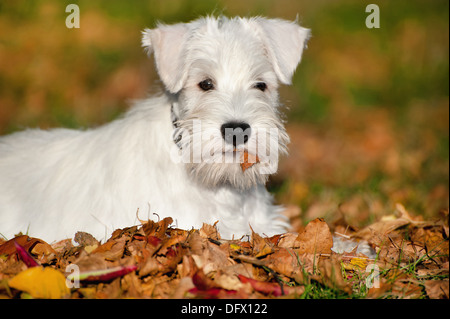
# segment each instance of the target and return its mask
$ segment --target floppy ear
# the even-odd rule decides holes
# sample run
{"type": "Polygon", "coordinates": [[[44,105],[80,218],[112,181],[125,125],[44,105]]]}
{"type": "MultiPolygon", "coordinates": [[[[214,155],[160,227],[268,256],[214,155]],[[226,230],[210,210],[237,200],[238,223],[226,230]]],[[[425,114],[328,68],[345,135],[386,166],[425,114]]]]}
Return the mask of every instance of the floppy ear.
{"type": "Polygon", "coordinates": [[[295,22],[278,19],[273,19],[257,18],[256,21],[262,30],[262,37],[275,71],[280,81],[285,84],[291,84],[292,76],[297,66],[301,60],[302,53],[310,36],[310,30],[300,26],[295,22]]]}
{"type": "Polygon", "coordinates": [[[185,62],[185,45],[187,41],[188,33],[188,29],[186,25],[182,23],[178,24],[168,25],[159,24],[156,29],[145,29],[142,33],[142,45],[146,50],[148,54],[154,52],[157,70],[159,75],[167,90],[172,93],[176,93],[182,89],[187,77],[187,72],[185,62]]]}

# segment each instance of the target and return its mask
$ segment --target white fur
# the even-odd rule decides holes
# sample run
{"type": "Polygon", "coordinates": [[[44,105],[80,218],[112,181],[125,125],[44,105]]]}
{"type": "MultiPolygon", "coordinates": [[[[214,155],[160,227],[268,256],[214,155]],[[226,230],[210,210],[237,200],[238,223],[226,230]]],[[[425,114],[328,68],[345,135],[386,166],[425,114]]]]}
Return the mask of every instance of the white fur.
{"type": "MultiPolygon", "coordinates": [[[[180,151],[174,141],[174,136],[182,135],[178,145],[183,149],[199,147],[223,147],[223,154],[233,151],[233,146],[225,144],[219,133],[195,145],[193,120],[201,120],[201,132],[219,132],[221,124],[235,120],[249,123],[252,129],[250,139],[267,144],[276,139],[279,152],[284,153],[289,140],[279,115],[278,104],[277,81],[288,84],[299,61],[309,32],[294,23],[276,19],[207,17],[186,24],[162,25],[143,32],[143,45],[149,53],[154,52],[158,72],[167,90],[164,94],[138,103],[121,118],[98,128],[82,131],[63,129],[43,130],[28,130],[0,138],[0,233],[9,238],[19,231],[50,241],[71,237],[79,230],[88,232],[100,239],[106,239],[114,229],[139,224],[139,219],[172,217],[176,226],[182,228],[200,227],[203,222],[212,224],[216,222],[221,235],[228,238],[250,234],[250,226],[257,232],[269,235],[283,232],[286,226],[264,185],[268,176],[259,170],[264,163],[258,163],[243,171],[238,163],[179,163],[172,161],[174,152],[180,151]],[[214,80],[214,91],[203,92],[197,84],[206,78],[214,80]],[[277,128],[278,135],[266,141],[257,129],[277,128]],[[267,83],[267,90],[263,92],[253,87],[258,80],[267,83]],[[178,128],[174,128],[172,120],[175,115],[178,128]]],[[[268,160],[277,163],[278,154],[268,160]]]]}

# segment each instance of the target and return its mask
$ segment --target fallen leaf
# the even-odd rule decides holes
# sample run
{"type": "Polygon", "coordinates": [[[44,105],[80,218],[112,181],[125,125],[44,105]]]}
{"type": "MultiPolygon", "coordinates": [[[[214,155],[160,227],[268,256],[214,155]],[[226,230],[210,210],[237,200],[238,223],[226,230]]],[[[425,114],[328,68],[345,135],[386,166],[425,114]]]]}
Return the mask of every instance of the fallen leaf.
{"type": "Polygon", "coordinates": [[[283,295],[282,287],[277,283],[265,282],[252,279],[242,275],[238,276],[242,283],[250,283],[251,286],[257,291],[267,295],[279,296],[283,295]]]}
{"type": "Polygon", "coordinates": [[[255,155],[251,154],[246,151],[242,151],[244,152],[241,152],[240,163],[241,168],[243,172],[244,172],[251,167],[257,163],[261,162],[260,161],[257,155],[255,155]]]}
{"type": "Polygon", "coordinates": [[[318,263],[317,262],[318,258],[316,258],[314,254],[308,254],[300,255],[294,250],[283,248],[278,250],[272,254],[262,261],[263,265],[268,267],[277,273],[284,275],[295,280],[297,283],[304,284],[306,279],[304,275],[308,273],[313,273],[314,267],[314,262],[318,263]]]}
{"type": "Polygon", "coordinates": [[[112,261],[116,260],[122,257],[127,239],[125,237],[121,237],[119,238],[114,240],[110,239],[104,244],[100,246],[92,251],[92,254],[100,254],[105,260],[112,261]]]}
{"type": "Polygon", "coordinates": [[[169,248],[177,244],[182,243],[187,240],[186,239],[187,235],[185,234],[179,234],[181,235],[176,235],[172,236],[163,242],[158,252],[158,254],[166,254],[169,248]]]}
{"type": "Polygon", "coordinates": [[[79,274],[71,274],[66,278],[73,281],[77,275],[80,281],[93,282],[106,282],[125,275],[136,270],[138,266],[134,265],[130,265],[128,266],[120,266],[112,268],[88,271],[84,272],[80,272],[79,274]]]}
{"type": "Polygon", "coordinates": [[[159,273],[164,274],[172,271],[176,269],[178,264],[182,259],[185,252],[184,248],[177,244],[178,245],[171,246],[167,248],[167,253],[164,255],[153,255],[155,256],[148,255],[141,264],[139,272],[139,276],[153,275],[159,272],[159,273]]]}
{"type": "Polygon", "coordinates": [[[62,298],[70,293],[70,289],[66,285],[66,279],[62,273],[52,268],[48,267],[43,268],[41,267],[33,267],[19,273],[8,282],[8,285],[13,288],[29,293],[33,298],[56,299],[62,298]]]}
{"type": "Polygon", "coordinates": [[[177,265],[177,271],[181,278],[188,277],[192,277],[193,275],[197,270],[197,268],[193,259],[192,256],[186,255],[185,254],[182,258],[182,262],[177,265]]]}
{"type": "Polygon", "coordinates": [[[31,254],[36,256],[38,260],[44,257],[50,256],[55,254],[55,250],[51,246],[41,239],[35,238],[30,237],[26,235],[21,235],[9,240],[1,245],[0,246],[0,255],[4,254],[9,256],[16,253],[16,248],[15,243],[19,244],[26,251],[31,254]]]}
{"type": "Polygon", "coordinates": [[[239,290],[244,288],[244,284],[239,280],[237,276],[233,275],[229,275],[225,273],[221,272],[220,273],[215,275],[214,280],[215,283],[221,288],[228,290],[239,290]]]}
{"type": "Polygon", "coordinates": [[[364,228],[352,235],[352,237],[365,239],[369,242],[373,242],[379,238],[392,232],[400,228],[410,224],[419,225],[425,226],[431,224],[430,223],[417,220],[409,215],[405,208],[400,204],[396,204],[397,211],[399,212],[400,216],[390,215],[382,217],[380,221],[374,223],[364,228]]]}
{"type": "Polygon", "coordinates": [[[20,245],[16,242],[14,242],[17,252],[20,257],[21,260],[25,263],[27,267],[33,267],[40,266],[40,264],[20,245]]]}
{"type": "Polygon", "coordinates": [[[153,236],[161,239],[165,237],[165,233],[170,224],[172,224],[173,220],[172,218],[168,217],[158,222],[155,222],[151,220],[141,226],[146,236],[153,236]]]}
{"type": "Polygon", "coordinates": [[[299,243],[297,240],[299,234],[294,232],[287,232],[289,233],[282,234],[279,241],[278,246],[278,247],[289,248],[299,248],[299,243]]]}
{"type": "Polygon", "coordinates": [[[358,271],[363,271],[367,268],[368,262],[368,258],[354,257],[352,257],[347,260],[344,258],[343,257],[343,262],[342,264],[345,270],[358,271]]]}
{"type": "Polygon", "coordinates": [[[205,238],[201,237],[197,232],[191,234],[189,238],[189,246],[191,250],[192,257],[197,267],[202,269],[208,275],[211,271],[215,271],[231,264],[229,257],[228,249],[222,249],[205,238]]]}
{"type": "Polygon", "coordinates": [[[252,233],[251,242],[253,251],[253,255],[258,258],[258,257],[262,257],[272,253],[274,251],[273,248],[273,244],[267,239],[262,237],[258,234],[253,231],[253,229],[252,228],[252,233]]]}
{"type": "Polygon", "coordinates": [[[211,238],[216,240],[220,240],[220,236],[218,231],[216,227],[218,221],[213,224],[215,225],[211,225],[204,223],[203,224],[199,231],[200,236],[204,237],[205,238],[211,238]]]}
{"type": "Polygon", "coordinates": [[[324,220],[319,218],[308,223],[304,230],[300,232],[296,240],[295,246],[298,242],[298,254],[301,255],[306,253],[313,254],[330,254],[333,244],[333,240],[332,235],[328,226],[324,220]]]}
{"type": "Polygon", "coordinates": [[[426,247],[428,254],[432,255],[444,255],[444,256],[449,254],[449,246],[448,239],[444,239],[441,225],[434,227],[418,227],[412,230],[411,239],[414,242],[421,244],[426,247]]]}
{"type": "Polygon", "coordinates": [[[218,287],[216,283],[213,280],[206,276],[202,269],[200,269],[192,276],[192,280],[196,288],[200,289],[201,290],[207,290],[212,288],[216,288],[218,287]]]}
{"type": "Polygon", "coordinates": [[[424,283],[427,295],[432,299],[449,299],[449,282],[447,279],[446,281],[442,280],[437,281],[435,280],[428,280],[424,282],[424,283]]]}
{"type": "Polygon", "coordinates": [[[182,277],[179,283],[172,296],[173,299],[180,299],[184,298],[187,292],[192,289],[196,287],[195,286],[193,282],[191,277],[182,277]]]}
{"type": "Polygon", "coordinates": [[[150,257],[145,260],[140,266],[139,272],[139,276],[142,277],[149,275],[153,275],[164,269],[164,266],[155,258],[150,256],[150,257]]]}
{"type": "Polygon", "coordinates": [[[228,290],[221,288],[200,269],[192,276],[192,282],[196,286],[188,291],[188,292],[194,295],[198,298],[209,299],[225,298],[229,298],[232,296],[237,294],[237,290],[228,290]]]}
{"type": "Polygon", "coordinates": [[[313,275],[312,278],[331,288],[336,289],[342,290],[350,294],[352,290],[351,286],[346,282],[342,275],[340,264],[336,259],[330,258],[332,259],[320,259],[318,263],[318,269],[321,275],[313,275]]]}

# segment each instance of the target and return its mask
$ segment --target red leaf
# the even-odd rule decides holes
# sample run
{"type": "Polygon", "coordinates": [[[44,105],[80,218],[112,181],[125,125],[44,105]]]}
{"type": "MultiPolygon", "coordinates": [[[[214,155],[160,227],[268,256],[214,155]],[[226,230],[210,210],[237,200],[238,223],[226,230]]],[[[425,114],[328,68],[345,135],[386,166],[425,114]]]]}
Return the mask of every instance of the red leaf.
{"type": "Polygon", "coordinates": [[[217,286],[214,282],[214,281],[207,277],[201,269],[200,269],[193,275],[192,279],[195,286],[200,290],[206,291],[212,288],[217,288],[217,286]]]}
{"type": "Polygon", "coordinates": [[[150,245],[155,246],[155,247],[159,245],[162,241],[160,238],[153,236],[148,236],[147,240],[150,245]]]}
{"type": "MultiPolygon", "coordinates": [[[[117,267],[105,270],[103,270],[99,271],[100,274],[89,275],[83,279],[80,275],[80,280],[84,281],[99,282],[104,282],[111,281],[111,280],[125,275],[136,270],[138,266],[134,265],[129,266],[117,267]]],[[[87,273],[88,275],[90,272],[87,273]]]]}
{"type": "Polygon", "coordinates": [[[20,245],[15,241],[14,240],[14,244],[16,248],[16,250],[20,258],[27,266],[28,267],[33,267],[40,266],[40,264],[27,252],[25,248],[20,245]]]}
{"type": "Polygon", "coordinates": [[[250,283],[254,290],[255,290],[264,294],[271,294],[274,296],[280,296],[283,294],[281,288],[278,284],[274,283],[264,282],[252,279],[242,275],[238,275],[238,276],[242,283],[250,283]]]}

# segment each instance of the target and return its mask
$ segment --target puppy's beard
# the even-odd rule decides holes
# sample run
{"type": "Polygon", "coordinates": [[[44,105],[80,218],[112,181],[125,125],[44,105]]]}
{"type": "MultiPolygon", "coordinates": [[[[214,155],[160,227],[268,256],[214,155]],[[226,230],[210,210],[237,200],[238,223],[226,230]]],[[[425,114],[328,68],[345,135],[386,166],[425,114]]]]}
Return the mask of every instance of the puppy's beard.
{"type": "Polygon", "coordinates": [[[224,163],[207,163],[203,162],[201,163],[193,163],[185,164],[188,171],[193,179],[206,187],[215,187],[223,185],[227,185],[237,189],[244,190],[248,189],[258,184],[266,184],[269,175],[265,174],[260,174],[256,164],[249,168],[243,171],[239,163],[234,163],[230,164],[224,163]]]}

